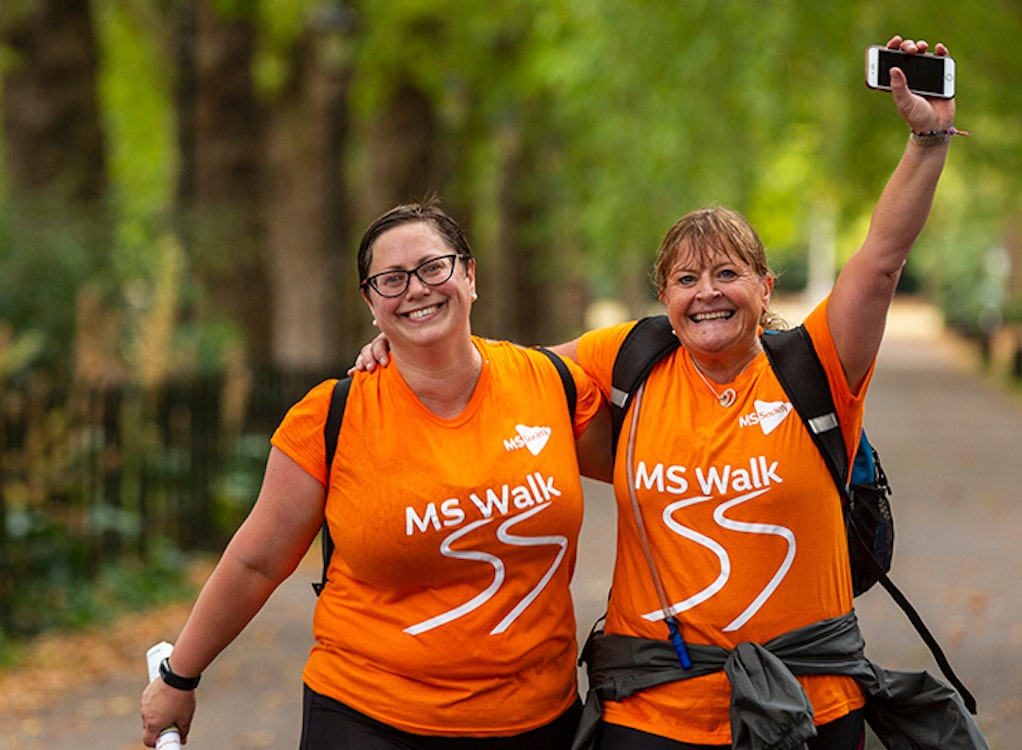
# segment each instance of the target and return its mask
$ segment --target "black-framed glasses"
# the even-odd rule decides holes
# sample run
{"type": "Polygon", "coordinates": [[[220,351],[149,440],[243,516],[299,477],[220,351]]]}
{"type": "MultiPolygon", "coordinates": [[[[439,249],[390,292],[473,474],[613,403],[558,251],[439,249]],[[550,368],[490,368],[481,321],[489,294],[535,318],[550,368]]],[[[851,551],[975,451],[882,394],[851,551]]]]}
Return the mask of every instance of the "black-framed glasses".
{"type": "Polygon", "coordinates": [[[399,297],[407,291],[412,273],[424,284],[430,286],[438,286],[448,281],[452,276],[457,260],[465,256],[457,254],[451,254],[428,259],[411,270],[395,269],[376,274],[365,279],[362,283],[361,287],[370,286],[381,296],[389,298],[399,297]]]}

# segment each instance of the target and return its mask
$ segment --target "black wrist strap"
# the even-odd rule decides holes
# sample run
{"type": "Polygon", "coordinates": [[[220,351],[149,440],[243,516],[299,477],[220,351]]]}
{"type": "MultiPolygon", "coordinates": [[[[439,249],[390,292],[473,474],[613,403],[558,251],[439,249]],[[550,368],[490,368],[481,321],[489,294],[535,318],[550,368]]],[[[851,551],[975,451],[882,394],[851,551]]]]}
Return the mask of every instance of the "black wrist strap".
{"type": "Polygon", "coordinates": [[[159,665],[159,673],[164,682],[170,686],[180,690],[194,690],[199,684],[201,676],[191,677],[184,677],[176,674],[171,670],[168,658],[164,658],[159,665]]]}

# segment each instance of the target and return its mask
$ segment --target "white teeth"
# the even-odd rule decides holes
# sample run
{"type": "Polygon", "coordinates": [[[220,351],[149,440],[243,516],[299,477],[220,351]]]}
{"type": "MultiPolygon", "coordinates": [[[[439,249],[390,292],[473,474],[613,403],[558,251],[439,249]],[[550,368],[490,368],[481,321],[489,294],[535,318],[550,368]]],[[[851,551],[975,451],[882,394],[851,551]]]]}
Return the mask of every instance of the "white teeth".
{"type": "Polygon", "coordinates": [[[426,317],[439,309],[439,304],[426,308],[414,311],[408,314],[408,317],[413,320],[417,320],[426,317]]]}
{"type": "Polygon", "coordinates": [[[697,314],[692,317],[697,322],[720,319],[725,319],[731,317],[732,313],[729,311],[720,311],[718,312],[697,314]]]}

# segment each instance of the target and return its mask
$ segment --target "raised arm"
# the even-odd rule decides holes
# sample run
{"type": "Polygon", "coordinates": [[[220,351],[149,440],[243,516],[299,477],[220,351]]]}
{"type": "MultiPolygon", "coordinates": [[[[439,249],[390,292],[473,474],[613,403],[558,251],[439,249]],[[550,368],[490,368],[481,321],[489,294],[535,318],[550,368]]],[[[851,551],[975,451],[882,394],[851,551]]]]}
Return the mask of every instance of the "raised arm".
{"type": "MultiPolygon", "coordinates": [[[[925,98],[910,92],[901,69],[891,69],[892,98],[912,133],[937,134],[928,137],[910,136],[901,160],[878,200],[865,241],[839,273],[829,304],[828,319],[847,378],[854,390],[860,385],[879,349],[888,311],[905,262],[928,217],[938,181],[946,162],[955,111],[954,100],[925,98]]],[[[923,41],[905,40],[897,36],[888,41],[888,47],[913,54],[927,51],[929,45],[923,41]]],[[[937,44],[934,53],[947,56],[949,50],[942,44],[937,44]]]]}

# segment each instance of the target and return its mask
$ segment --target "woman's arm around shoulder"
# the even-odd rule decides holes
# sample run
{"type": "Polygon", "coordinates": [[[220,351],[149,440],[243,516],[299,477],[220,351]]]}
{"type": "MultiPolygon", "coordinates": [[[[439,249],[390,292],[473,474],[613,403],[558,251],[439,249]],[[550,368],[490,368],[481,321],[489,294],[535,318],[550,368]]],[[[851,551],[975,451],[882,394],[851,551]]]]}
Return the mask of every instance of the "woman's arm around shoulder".
{"type": "Polygon", "coordinates": [[[611,421],[609,408],[601,397],[601,406],[591,420],[583,433],[576,438],[576,448],[580,471],[583,476],[608,483],[613,481],[613,457],[611,449],[611,421]]]}
{"type": "Polygon", "coordinates": [[[611,482],[613,474],[613,458],[611,448],[611,424],[610,411],[604,396],[590,376],[577,364],[576,341],[545,348],[556,354],[563,360],[570,362],[569,369],[573,374],[579,394],[579,404],[586,403],[585,411],[589,418],[582,433],[577,435],[575,442],[580,472],[583,476],[602,481],[611,482]]]}
{"type": "Polygon", "coordinates": [[[564,358],[569,359],[579,365],[578,351],[579,337],[567,342],[548,347],[553,352],[564,358]]]}

